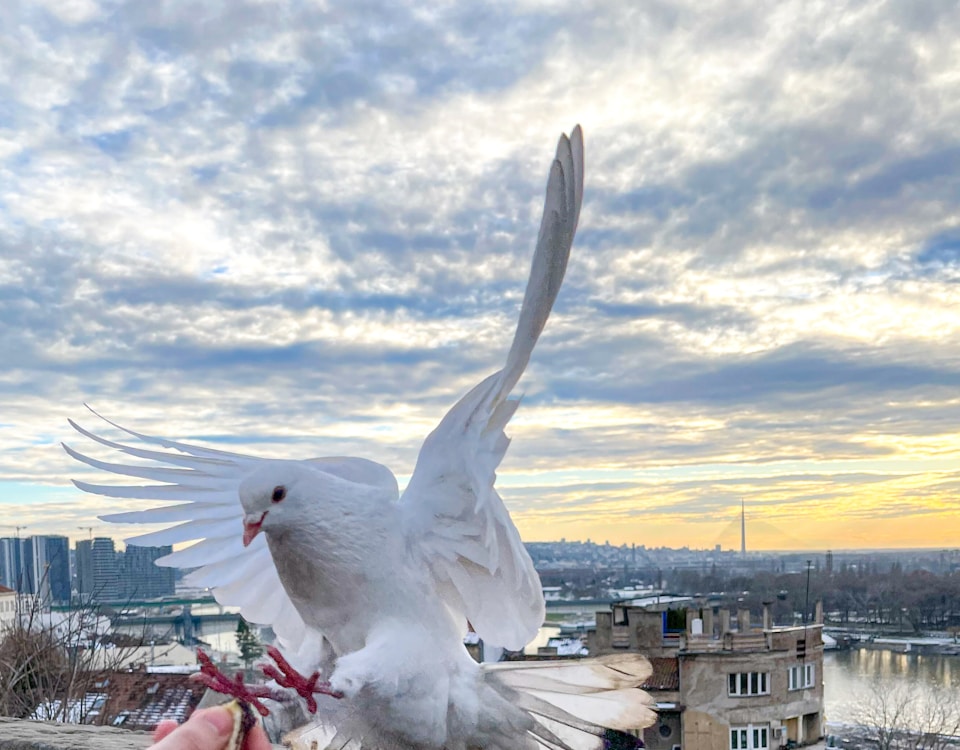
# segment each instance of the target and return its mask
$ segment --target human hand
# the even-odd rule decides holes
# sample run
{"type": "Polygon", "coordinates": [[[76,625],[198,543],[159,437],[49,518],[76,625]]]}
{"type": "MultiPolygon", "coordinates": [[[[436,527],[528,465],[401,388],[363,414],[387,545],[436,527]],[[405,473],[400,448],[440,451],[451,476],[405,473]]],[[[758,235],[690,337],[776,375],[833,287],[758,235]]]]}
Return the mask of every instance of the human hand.
{"type": "MultiPolygon", "coordinates": [[[[182,725],[170,720],[161,722],[154,731],[153,736],[154,744],[148,750],[224,750],[231,735],[234,723],[233,715],[224,707],[218,706],[212,708],[195,711],[187,722],[182,725]]],[[[258,723],[248,733],[243,746],[244,750],[271,750],[271,745],[262,727],[258,723]]]]}

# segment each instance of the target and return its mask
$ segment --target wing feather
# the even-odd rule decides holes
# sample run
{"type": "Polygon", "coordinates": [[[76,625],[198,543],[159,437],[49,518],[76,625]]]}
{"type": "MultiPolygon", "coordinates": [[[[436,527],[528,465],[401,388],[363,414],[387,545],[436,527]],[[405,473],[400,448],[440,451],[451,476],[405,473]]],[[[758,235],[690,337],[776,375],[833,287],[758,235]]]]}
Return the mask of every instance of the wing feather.
{"type": "Polygon", "coordinates": [[[226,505],[223,501],[229,500],[236,491],[206,489],[198,485],[98,485],[78,480],[72,480],[75,486],[86,492],[103,496],[117,498],[160,500],[186,500],[201,493],[209,496],[211,500],[226,505]]]}
{"type": "Polygon", "coordinates": [[[481,382],[456,404],[424,442],[414,472],[401,500],[404,528],[412,550],[431,569],[450,606],[465,615],[480,636],[494,644],[517,650],[530,641],[543,621],[545,610],[539,578],[502,500],[494,488],[497,468],[510,443],[503,431],[518,406],[518,400],[508,398],[527,365],[536,342],[545,325],[562,282],[579,217],[583,182],[583,148],[581,131],[578,125],[569,136],[561,136],[549,174],[542,220],[517,328],[504,368],[481,382]]]}
{"type": "Polygon", "coordinates": [[[224,505],[232,505],[232,503],[212,503],[206,504],[191,502],[186,502],[147,510],[123,512],[101,515],[99,519],[111,523],[166,523],[178,521],[203,520],[222,517],[224,513],[224,505]]]}
{"type": "MultiPolygon", "coordinates": [[[[116,450],[122,453],[139,458],[188,467],[193,472],[200,473],[200,465],[209,471],[216,466],[224,467],[228,474],[239,465],[246,462],[231,462],[223,459],[199,458],[193,454],[182,456],[164,451],[149,450],[115,442],[97,435],[87,430],[70,418],[67,422],[78,432],[89,439],[102,445],[116,450]]],[[[159,438],[150,438],[143,436],[144,442],[163,445],[166,441],[159,438]]],[[[251,463],[256,463],[257,459],[247,457],[251,463]]],[[[112,425],[115,424],[97,414],[102,419],[112,425]]]]}
{"type": "MultiPolygon", "coordinates": [[[[112,498],[171,501],[177,504],[142,510],[102,515],[102,520],[120,523],[167,523],[168,527],[126,540],[130,544],[146,546],[177,545],[191,541],[195,542],[156,561],[163,567],[197,568],[187,578],[188,582],[210,588],[218,603],[238,607],[246,620],[272,627],[284,652],[297,653],[315,643],[322,643],[322,636],[306,626],[282,585],[263,535],[256,537],[247,548],[242,545],[242,510],[237,489],[244,478],[262,463],[263,459],[149,436],[123,427],[98,415],[104,421],[150,448],[114,441],[93,433],[72,420],[68,421],[79,434],[100,445],[130,457],[154,463],[144,465],[102,461],[64,445],[65,451],[77,461],[111,474],[160,483],[141,485],[112,485],[73,480],[80,490],[112,498]]],[[[391,473],[383,467],[361,459],[334,457],[310,460],[323,465],[325,471],[346,477],[369,476],[374,483],[395,482],[391,473]]]]}
{"type": "Polygon", "coordinates": [[[122,476],[127,476],[154,481],[173,483],[197,473],[189,469],[175,468],[163,468],[106,462],[89,457],[76,451],[68,445],[61,443],[63,448],[71,457],[80,462],[97,469],[122,476]]]}
{"type": "Polygon", "coordinates": [[[230,558],[206,565],[188,574],[187,579],[190,585],[202,588],[223,587],[237,580],[248,580],[254,577],[264,564],[262,557],[258,550],[251,554],[246,554],[230,558]]]}
{"type": "Polygon", "coordinates": [[[162,567],[195,568],[221,561],[241,557],[245,551],[242,545],[242,541],[229,538],[211,538],[199,541],[188,547],[173,552],[157,560],[156,564],[162,567]]]}
{"type": "Polygon", "coordinates": [[[242,523],[236,519],[213,518],[205,520],[191,520],[181,524],[157,531],[133,537],[127,539],[125,543],[137,546],[159,546],[172,545],[199,539],[229,539],[241,533],[242,523]]]}

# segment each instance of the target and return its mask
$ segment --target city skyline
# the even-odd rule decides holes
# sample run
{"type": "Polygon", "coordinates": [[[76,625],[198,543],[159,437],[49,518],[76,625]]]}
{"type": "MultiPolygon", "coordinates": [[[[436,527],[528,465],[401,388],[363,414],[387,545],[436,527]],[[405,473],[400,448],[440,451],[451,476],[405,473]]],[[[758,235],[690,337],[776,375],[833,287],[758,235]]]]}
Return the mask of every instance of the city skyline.
{"type": "Polygon", "coordinates": [[[142,502],[86,497],[69,483],[96,475],[64,455],[60,442],[89,447],[65,420],[100,427],[82,403],[139,432],[278,459],[350,454],[382,462],[406,483],[422,441],[462,393],[503,364],[527,276],[549,160],[558,135],[580,122],[586,141],[585,201],[564,287],[525,377],[497,486],[526,542],[576,537],[676,547],[739,546],[739,507],[747,505],[750,549],[942,548],[960,545],[960,80],[955,73],[960,16],[951,4],[711,5],[671,0],[651,7],[613,0],[588,8],[570,1],[425,9],[403,1],[375,11],[293,3],[239,2],[197,10],[170,3],[38,0],[0,10],[0,233],[0,512],[8,519],[1,533],[131,536],[151,530],[103,525],[97,515],[146,507],[142,502]]]}
{"type": "Polygon", "coordinates": [[[174,569],[155,565],[156,560],[173,552],[170,545],[144,546],[127,544],[123,550],[116,549],[116,539],[101,536],[78,539],[72,544],[64,534],[0,537],[0,586],[39,596],[40,600],[58,603],[71,601],[71,590],[82,597],[90,596],[102,600],[154,598],[173,594],[175,589],[175,574],[174,569]]]}
{"type": "MultiPolygon", "coordinates": [[[[785,555],[808,554],[814,557],[821,557],[832,554],[916,552],[930,553],[940,551],[960,551],[960,545],[943,545],[885,547],[825,547],[821,548],[799,547],[743,547],[740,537],[733,539],[725,532],[719,538],[728,539],[704,545],[683,544],[679,545],[655,544],[639,541],[628,541],[616,542],[610,538],[566,537],[547,539],[523,539],[524,543],[535,545],[550,544],[595,545],[599,547],[623,548],[649,551],[679,551],[687,549],[692,552],[714,553],[719,552],[730,555],[747,554],[766,554],[781,553],[785,555]]],[[[43,537],[62,537],[68,540],[70,551],[77,551],[80,545],[98,540],[108,540],[115,545],[115,553],[122,555],[132,549],[138,552],[162,549],[162,553],[153,554],[154,559],[172,551],[176,547],[168,545],[150,546],[126,544],[124,538],[127,534],[98,534],[95,538],[79,537],[53,532],[43,537]]],[[[739,527],[740,521],[739,517],[728,526],[728,530],[735,524],[739,527]]],[[[6,540],[16,538],[0,536],[0,545],[6,540]]],[[[24,542],[30,537],[23,536],[20,540],[24,542]]],[[[5,566],[0,559],[0,571],[5,566]]],[[[176,545],[177,549],[189,545],[176,545]]],[[[108,529],[114,525],[104,524],[108,529]]],[[[173,568],[162,568],[173,572],[173,568]]],[[[4,551],[1,545],[0,554],[4,551]]],[[[0,576],[0,584],[4,583],[0,576]]]]}

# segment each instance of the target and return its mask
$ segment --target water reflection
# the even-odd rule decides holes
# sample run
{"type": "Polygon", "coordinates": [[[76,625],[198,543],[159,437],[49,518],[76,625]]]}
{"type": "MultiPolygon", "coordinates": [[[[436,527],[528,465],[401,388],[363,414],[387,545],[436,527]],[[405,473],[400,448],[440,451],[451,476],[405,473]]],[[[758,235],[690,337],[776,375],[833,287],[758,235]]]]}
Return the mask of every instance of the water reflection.
{"type": "Polygon", "coordinates": [[[918,705],[933,699],[933,688],[939,686],[949,687],[955,690],[960,701],[960,657],[906,654],[880,650],[853,650],[824,654],[824,669],[825,714],[828,721],[849,722],[854,721],[856,708],[877,689],[904,687],[910,689],[918,705]]]}
{"type": "Polygon", "coordinates": [[[524,649],[524,653],[528,655],[536,655],[539,647],[547,646],[549,639],[559,637],[561,630],[559,625],[544,625],[538,631],[536,638],[527,645],[524,649]]]}

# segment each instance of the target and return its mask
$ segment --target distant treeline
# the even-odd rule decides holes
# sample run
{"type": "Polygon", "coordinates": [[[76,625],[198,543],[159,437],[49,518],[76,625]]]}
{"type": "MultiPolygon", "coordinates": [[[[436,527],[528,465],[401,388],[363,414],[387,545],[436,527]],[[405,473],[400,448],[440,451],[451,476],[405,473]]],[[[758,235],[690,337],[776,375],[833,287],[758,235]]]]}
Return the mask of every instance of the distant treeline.
{"type": "Polygon", "coordinates": [[[843,565],[837,570],[829,568],[789,573],[758,571],[747,574],[726,572],[713,566],[708,571],[685,569],[663,571],[667,586],[674,591],[706,594],[722,592],[725,606],[749,608],[759,616],[765,602],[770,605],[776,624],[792,624],[806,616],[812,619],[815,602],[822,599],[827,622],[863,625],[904,632],[947,631],[960,627],[960,571],[938,574],[923,570],[904,571],[898,561],[881,570],[877,564],[861,565],[843,565]]]}

